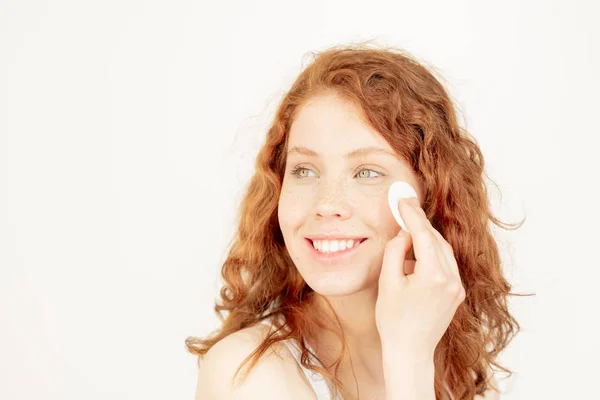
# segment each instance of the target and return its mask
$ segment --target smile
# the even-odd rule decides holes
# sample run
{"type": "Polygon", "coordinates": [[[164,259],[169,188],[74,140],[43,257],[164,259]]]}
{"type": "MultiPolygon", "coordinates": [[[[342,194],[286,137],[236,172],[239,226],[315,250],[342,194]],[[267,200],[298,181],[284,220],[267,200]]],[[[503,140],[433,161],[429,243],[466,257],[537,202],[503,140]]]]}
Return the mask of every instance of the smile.
{"type": "Polygon", "coordinates": [[[311,240],[314,248],[318,251],[324,253],[332,253],[344,251],[348,249],[351,249],[355,246],[357,246],[366,239],[351,239],[329,240],[311,240]]]}
{"type": "Polygon", "coordinates": [[[319,261],[342,261],[347,259],[357,252],[357,251],[368,238],[345,239],[329,240],[312,240],[307,238],[305,241],[313,258],[319,261]]]}

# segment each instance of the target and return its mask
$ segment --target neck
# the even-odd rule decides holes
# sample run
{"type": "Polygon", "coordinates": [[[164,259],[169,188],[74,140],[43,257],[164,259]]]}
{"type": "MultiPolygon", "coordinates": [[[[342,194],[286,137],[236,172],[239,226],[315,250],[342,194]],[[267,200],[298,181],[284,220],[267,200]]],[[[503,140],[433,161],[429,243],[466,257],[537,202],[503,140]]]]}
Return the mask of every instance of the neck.
{"type": "MultiPolygon", "coordinates": [[[[375,313],[375,306],[378,292],[376,288],[369,288],[347,296],[325,297],[317,294],[315,297],[316,309],[331,320],[337,326],[336,315],[343,330],[346,342],[346,348],[342,364],[349,365],[350,359],[354,369],[360,369],[374,380],[382,380],[382,353],[380,336],[376,326],[375,313]]],[[[324,330],[320,332],[317,346],[321,351],[316,350],[332,362],[340,354],[341,346],[338,336],[333,332],[324,330]]]]}

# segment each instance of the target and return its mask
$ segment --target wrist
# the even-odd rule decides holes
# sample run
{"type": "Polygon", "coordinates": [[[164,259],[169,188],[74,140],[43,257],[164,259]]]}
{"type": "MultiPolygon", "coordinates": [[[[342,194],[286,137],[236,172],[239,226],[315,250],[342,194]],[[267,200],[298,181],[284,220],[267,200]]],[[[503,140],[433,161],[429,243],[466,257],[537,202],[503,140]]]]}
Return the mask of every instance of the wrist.
{"type": "Polygon", "coordinates": [[[435,376],[435,370],[433,354],[426,352],[417,352],[413,350],[406,350],[396,347],[388,347],[383,349],[383,368],[386,391],[386,399],[390,400],[403,399],[401,400],[416,399],[428,399],[435,400],[434,380],[435,376]]]}
{"type": "Polygon", "coordinates": [[[413,354],[401,353],[399,354],[383,355],[383,362],[384,372],[389,371],[396,378],[400,374],[417,378],[423,378],[422,380],[430,379],[433,383],[435,368],[433,357],[429,357],[418,354],[413,354]]]}
{"type": "Polygon", "coordinates": [[[412,346],[408,346],[390,342],[382,342],[382,356],[384,362],[395,364],[396,363],[413,364],[417,366],[422,365],[428,365],[429,363],[433,364],[434,356],[434,349],[429,350],[425,350],[412,346]]]}

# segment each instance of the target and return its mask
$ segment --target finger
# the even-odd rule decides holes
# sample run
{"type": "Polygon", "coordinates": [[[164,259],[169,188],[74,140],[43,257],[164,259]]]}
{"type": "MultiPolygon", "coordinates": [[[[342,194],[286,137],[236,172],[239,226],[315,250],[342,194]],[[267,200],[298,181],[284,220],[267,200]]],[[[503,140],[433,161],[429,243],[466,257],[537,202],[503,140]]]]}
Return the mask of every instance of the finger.
{"type": "Polygon", "coordinates": [[[386,244],[382,264],[381,272],[379,278],[379,287],[385,287],[389,284],[395,282],[403,283],[405,279],[404,265],[407,254],[412,245],[412,237],[406,232],[400,231],[398,235],[393,238],[386,244]]]}
{"type": "Polygon", "coordinates": [[[453,270],[452,263],[453,257],[452,253],[452,249],[448,242],[444,239],[440,232],[432,225],[430,220],[427,217],[423,209],[419,206],[420,207],[416,207],[417,211],[423,218],[426,222],[427,227],[435,237],[437,242],[438,259],[439,257],[441,264],[448,276],[455,276],[455,271],[453,270]]]}
{"type": "Polygon", "coordinates": [[[442,265],[440,271],[436,266],[444,262],[443,256],[437,253],[441,252],[437,238],[429,227],[430,224],[424,213],[419,212],[420,207],[414,204],[418,204],[418,200],[413,198],[399,200],[399,210],[412,237],[414,251],[418,266],[415,270],[416,274],[421,268],[425,276],[436,276],[442,274],[447,275],[448,273],[442,265]]]}
{"type": "Polygon", "coordinates": [[[414,270],[416,265],[416,261],[408,259],[405,259],[403,266],[404,275],[410,275],[414,273],[414,270]]]}
{"type": "Polygon", "coordinates": [[[458,267],[455,259],[453,254],[453,250],[449,243],[445,240],[439,231],[432,225],[430,220],[427,217],[423,209],[419,206],[417,209],[418,213],[423,217],[426,222],[427,226],[431,232],[436,238],[437,242],[438,256],[442,265],[448,276],[457,276],[460,280],[460,276],[458,272],[458,267]]]}
{"type": "Polygon", "coordinates": [[[457,262],[454,253],[452,246],[449,243],[442,235],[439,231],[432,227],[432,229],[437,238],[443,253],[445,257],[451,273],[458,277],[460,280],[460,274],[457,262]]]}

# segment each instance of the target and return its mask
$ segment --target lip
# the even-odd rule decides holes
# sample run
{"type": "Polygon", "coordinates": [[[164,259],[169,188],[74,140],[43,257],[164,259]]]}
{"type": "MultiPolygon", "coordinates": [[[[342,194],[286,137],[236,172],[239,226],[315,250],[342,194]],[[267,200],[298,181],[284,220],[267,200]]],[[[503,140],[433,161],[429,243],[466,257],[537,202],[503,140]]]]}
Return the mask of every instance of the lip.
{"type": "Polygon", "coordinates": [[[361,240],[365,239],[365,237],[353,236],[345,236],[337,234],[317,234],[315,235],[310,235],[306,236],[306,238],[314,241],[315,240],[356,240],[361,240]]]}
{"type": "MultiPolygon", "coordinates": [[[[363,237],[361,242],[350,249],[345,250],[331,253],[324,253],[320,252],[314,248],[311,239],[305,238],[304,241],[307,246],[312,258],[319,262],[334,263],[338,263],[348,261],[363,245],[368,239],[363,237]]],[[[313,240],[319,240],[318,238],[313,240]]]]}

